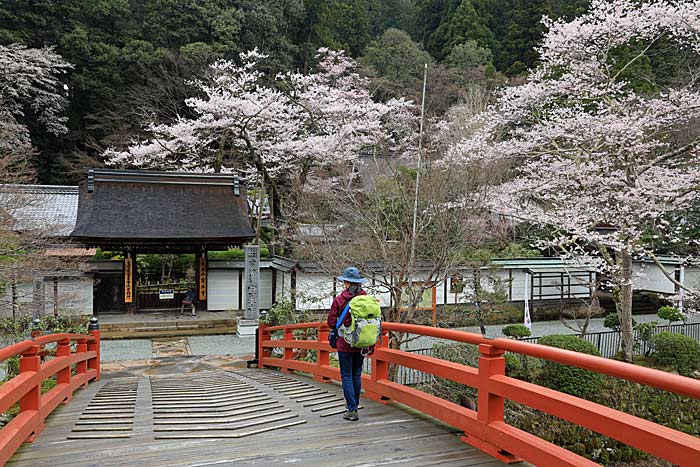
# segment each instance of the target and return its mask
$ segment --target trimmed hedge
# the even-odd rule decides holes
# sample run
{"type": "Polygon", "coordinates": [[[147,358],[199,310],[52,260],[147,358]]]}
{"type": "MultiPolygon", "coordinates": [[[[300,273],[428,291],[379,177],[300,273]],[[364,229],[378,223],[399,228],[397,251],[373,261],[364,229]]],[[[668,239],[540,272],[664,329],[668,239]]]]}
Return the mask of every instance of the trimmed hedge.
{"type": "Polygon", "coordinates": [[[675,307],[669,306],[663,306],[657,311],[657,316],[662,319],[668,320],[670,326],[673,321],[685,322],[685,317],[683,313],[675,307]]]}
{"type": "Polygon", "coordinates": [[[695,371],[700,369],[700,345],[694,338],[680,334],[667,332],[658,333],[654,338],[655,351],[651,358],[658,365],[671,367],[681,375],[692,376],[695,371]]]}
{"type": "Polygon", "coordinates": [[[525,326],[521,324],[512,324],[506,326],[502,328],[502,334],[506,336],[511,337],[518,338],[529,337],[531,334],[530,330],[525,326]]]}
{"type": "MultiPolygon", "coordinates": [[[[540,384],[547,387],[579,397],[585,397],[591,395],[600,388],[602,381],[602,375],[586,370],[545,360],[540,377],[540,384]]],[[[570,350],[596,356],[600,356],[599,352],[594,345],[576,336],[570,335],[549,335],[539,339],[539,344],[570,350]]]]}

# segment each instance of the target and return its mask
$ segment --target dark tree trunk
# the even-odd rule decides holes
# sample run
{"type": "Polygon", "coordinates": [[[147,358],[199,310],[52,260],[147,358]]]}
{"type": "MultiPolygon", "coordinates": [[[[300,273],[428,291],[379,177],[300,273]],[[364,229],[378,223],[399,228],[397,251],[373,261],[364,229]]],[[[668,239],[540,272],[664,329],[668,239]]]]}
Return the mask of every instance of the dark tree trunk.
{"type": "Polygon", "coordinates": [[[632,362],[634,340],[633,335],[632,306],[633,287],[632,280],[632,258],[630,253],[622,250],[621,255],[622,282],[620,286],[619,303],[617,307],[620,324],[622,343],[623,357],[626,362],[632,362]]]}

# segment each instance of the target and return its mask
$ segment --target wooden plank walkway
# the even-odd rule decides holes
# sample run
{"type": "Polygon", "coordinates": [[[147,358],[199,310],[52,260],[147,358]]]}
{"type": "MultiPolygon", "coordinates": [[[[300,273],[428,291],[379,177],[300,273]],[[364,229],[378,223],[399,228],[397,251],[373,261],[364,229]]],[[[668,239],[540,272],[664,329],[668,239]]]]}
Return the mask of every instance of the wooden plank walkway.
{"type": "Polygon", "coordinates": [[[45,428],[33,444],[25,444],[8,463],[7,467],[68,466],[132,466],[145,465],[149,467],[254,465],[261,466],[292,464],[307,466],[377,466],[381,465],[426,466],[430,465],[498,467],[506,465],[459,441],[455,430],[421,414],[396,404],[383,405],[364,399],[359,422],[349,422],[341,419],[343,407],[342,390],[337,384],[322,384],[300,375],[285,374],[269,370],[237,369],[232,371],[208,371],[195,374],[120,378],[106,378],[77,393],[75,399],[49,417],[45,428]]]}

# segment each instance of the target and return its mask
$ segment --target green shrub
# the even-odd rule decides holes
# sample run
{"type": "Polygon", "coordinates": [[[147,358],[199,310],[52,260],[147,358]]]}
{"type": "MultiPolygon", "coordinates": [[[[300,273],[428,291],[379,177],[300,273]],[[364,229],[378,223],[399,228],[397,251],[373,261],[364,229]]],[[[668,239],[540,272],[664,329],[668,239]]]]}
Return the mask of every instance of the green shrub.
{"type": "MultiPolygon", "coordinates": [[[[41,316],[40,320],[39,329],[46,333],[72,333],[83,334],[87,333],[87,327],[90,317],[86,315],[70,314],[63,314],[58,316],[50,315],[41,316]]],[[[15,341],[20,341],[29,338],[32,319],[32,314],[22,314],[14,318],[0,318],[0,334],[8,337],[15,341]]]]}
{"type": "MultiPolygon", "coordinates": [[[[464,343],[446,343],[432,345],[432,356],[436,358],[473,367],[478,368],[479,351],[478,346],[464,343]]],[[[434,382],[426,384],[423,389],[441,398],[463,405],[466,400],[477,401],[477,390],[467,386],[453,381],[436,377],[434,382]]],[[[529,381],[528,375],[535,359],[512,353],[504,354],[506,370],[506,375],[512,377],[529,381]]]]}
{"type": "Polygon", "coordinates": [[[525,326],[521,324],[512,324],[506,326],[502,328],[502,334],[508,337],[517,338],[529,337],[531,334],[530,330],[525,326]]]}
{"type": "Polygon", "coordinates": [[[506,375],[511,376],[517,375],[521,373],[523,369],[523,364],[521,360],[517,354],[506,353],[504,356],[506,364],[506,375]]]}
{"type": "Polygon", "coordinates": [[[652,321],[653,322],[642,323],[638,324],[635,328],[637,332],[637,337],[634,343],[635,349],[640,349],[642,344],[642,343],[646,343],[646,349],[644,353],[645,356],[649,356],[652,351],[653,347],[653,342],[654,332],[658,326],[658,322],[652,321]]]}
{"type": "Polygon", "coordinates": [[[700,370],[700,345],[696,340],[691,337],[680,334],[668,332],[663,332],[656,335],[653,340],[654,341],[655,351],[652,357],[653,361],[659,365],[671,367],[681,375],[692,376],[694,371],[700,370]]]}
{"type": "MultiPolygon", "coordinates": [[[[542,385],[556,390],[580,397],[585,397],[591,395],[600,387],[602,380],[602,375],[590,371],[549,361],[544,361],[540,377],[542,385]]],[[[576,336],[570,335],[550,335],[540,338],[539,344],[546,345],[563,349],[599,356],[597,348],[592,344],[576,336]]]]}
{"type": "Polygon", "coordinates": [[[298,311],[295,309],[291,300],[285,299],[276,302],[267,313],[260,313],[259,322],[272,326],[278,326],[282,325],[307,322],[312,321],[311,313],[307,311],[298,311]]]}
{"type": "MultiPolygon", "coordinates": [[[[478,367],[479,350],[476,345],[461,343],[443,343],[433,345],[432,350],[432,356],[444,360],[473,367],[478,367]]],[[[471,387],[446,379],[436,377],[434,382],[428,384],[426,389],[431,393],[443,399],[459,404],[463,401],[469,400],[476,401],[477,397],[477,390],[471,387]]]]}
{"type": "Polygon", "coordinates": [[[685,322],[685,317],[682,312],[680,312],[677,308],[670,306],[663,306],[657,311],[657,316],[662,319],[668,320],[670,326],[672,322],[676,321],[685,322]]]}
{"type": "MultiPolygon", "coordinates": [[[[87,327],[90,317],[83,315],[61,315],[57,316],[47,315],[40,318],[39,329],[44,333],[59,333],[88,334],[87,327]]],[[[0,319],[0,333],[11,340],[17,342],[24,340],[29,339],[31,330],[32,320],[32,316],[27,314],[22,314],[15,319],[9,318],[4,318],[0,319]]],[[[6,375],[4,380],[9,380],[19,374],[19,357],[13,357],[0,364],[4,366],[6,375]]]]}
{"type": "MultiPolygon", "coordinates": [[[[294,308],[293,304],[290,300],[287,299],[276,302],[267,313],[261,312],[258,322],[263,323],[269,326],[278,326],[290,324],[309,322],[313,321],[313,315],[308,311],[299,311],[294,308]]],[[[292,333],[294,339],[310,340],[314,340],[318,337],[317,329],[295,329],[292,333]]],[[[317,357],[315,350],[299,349],[295,354],[294,359],[315,362],[317,357]]],[[[282,337],[283,331],[276,331],[271,334],[273,339],[282,337]]]]}
{"type": "MultiPolygon", "coordinates": [[[[245,258],[245,254],[244,250],[238,248],[234,248],[226,251],[208,251],[207,254],[208,259],[213,260],[225,260],[227,261],[242,260],[245,258]]],[[[268,258],[270,255],[269,249],[266,247],[260,247],[260,258],[268,258]]]]}
{"type": "MultiPolygon", "coordinates": [[[[617,313],[612,313],[605,316],[603,325],[604,327],[617,331],[621,330],[619,317],[618,317],[617,313]]],[[[633,327],[637,325],[636,320],[632,319],[633,327]]]]}
{"type": "Polygon", "coordinates": [[[615,330],[619,331],[620,329],[620,323],[618,315],[616,313],[612,313],[607,315],[606,314],[603,325],[606,328],[615,330]]]}
{"type": "Polygon", "coordinates": [[[213,260],[244,260],[244,251],[241,249],[235,248],[224,251],[208,251],[207,253],[208,259],[213,260]]]}

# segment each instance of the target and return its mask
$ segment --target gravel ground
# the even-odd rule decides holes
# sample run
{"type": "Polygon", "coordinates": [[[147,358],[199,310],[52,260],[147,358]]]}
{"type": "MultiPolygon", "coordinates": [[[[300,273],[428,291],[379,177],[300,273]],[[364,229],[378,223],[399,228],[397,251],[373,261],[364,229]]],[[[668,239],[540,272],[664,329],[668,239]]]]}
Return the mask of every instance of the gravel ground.
{"type": "Polygon", "coordinates": [[[123,340],[102,340],[100,345],[101,349],[101,361],[106,362],[132,360],[140,360],[152,358],[152,343],[150,339],[125,339],[123,340]]]}
{"type": "Polygon", "coordinates": [[[229,355],[233,356],[252,355],[255,353],[255,336],[240,337],[236,335],[214,335],[212,336],[189,336],[188,340],[192,355],[229,355]]]}
{"type": "MultiPolygon", "coordinates": [[[[190,336],[186,338],[192,355],[199,356],[203,355],[238,356],[253,355],[255,351],[255,337],[241,337],[234,335],[212,335],[210,336],[190,336]]],[[[103,362],[110,362],[149,359],[154,358],[152,339],[125,339],[123,340],[102,340],[101,345],[101,357],[103,362]]]]}

